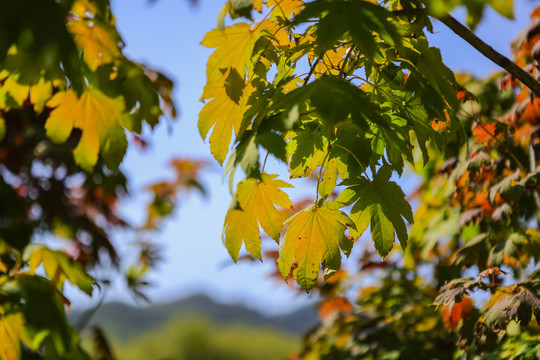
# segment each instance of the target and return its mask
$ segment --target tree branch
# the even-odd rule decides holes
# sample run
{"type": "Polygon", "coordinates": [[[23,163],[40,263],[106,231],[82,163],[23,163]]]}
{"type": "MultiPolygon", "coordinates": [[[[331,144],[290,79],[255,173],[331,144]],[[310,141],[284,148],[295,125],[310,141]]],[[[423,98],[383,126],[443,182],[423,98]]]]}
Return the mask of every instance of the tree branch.
{"type": "Polygon", "coordinates": [[[449,14],[444,15],[436,18],[444,24],[460,37],[466,41],[482,54],[516,78],[532,91],[537,97],[540,97],[540,83],[537,81],[528,73],[506,57],[495,50],[478,37],[469,29],[463,25],[449,14]]]}

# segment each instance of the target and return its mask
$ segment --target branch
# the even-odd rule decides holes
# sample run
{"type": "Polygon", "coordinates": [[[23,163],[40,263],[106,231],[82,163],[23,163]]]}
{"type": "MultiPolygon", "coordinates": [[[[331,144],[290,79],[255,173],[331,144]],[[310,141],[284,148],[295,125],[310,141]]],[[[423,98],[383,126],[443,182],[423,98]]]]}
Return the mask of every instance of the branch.
{"type": "MultiPolygon", "coordinates": [[[[530,74],[525,71],[509,59],[495,50],[478,37],[469,29],[454,18],[448,13],[438,17],[431,14],[429,14],[444,24],[460,37],[466,41],[478,51],[493,62],[501,67],[522,83],[534,93],[538,97],[540,97],[540,83],[533,78],[530,74]]],[[[422,8],[418,9],[408,9],[392,11],[393,16],[413,16],[426,15],[425,9],[422,8]]]]}
{"type": "Polygon", "coordinates": [[[449,14],[444,15],[436,18],[443,23],[455,33],[471,45],[482,54],[516,78],[532,91],[536,96],[540,98],[540,83],[537,81],[528,73],[506,57],[495,50],[478,37],[469,29],[463,25],[449,14]]]}

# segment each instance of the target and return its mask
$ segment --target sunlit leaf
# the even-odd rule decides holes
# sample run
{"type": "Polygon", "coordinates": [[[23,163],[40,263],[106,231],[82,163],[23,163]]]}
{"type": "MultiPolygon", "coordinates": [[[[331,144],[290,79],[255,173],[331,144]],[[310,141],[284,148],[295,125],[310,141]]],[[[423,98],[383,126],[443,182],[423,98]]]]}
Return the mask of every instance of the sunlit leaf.
{"type": "Polygon", "coordinates": [[[238,23],[226,28],[222,31],[218,29],[214,29],[207,33],[201,43],[203,45],[210,48],[217,48],[211,55],[208,60],[206,73],[207,81],[203,95],[203,99],[207,99],[215,97],[212,89],[219,83],[225,72],[231,68],[237,71],[240,78],[244,79],[245,77],[253,67],[252,56],[255,42],[261,37],[262,33],[260,28],[252,28],[250,24],[244,23],[238,23]]]}
{"type": "Polygon", "coordinates": [[[365,1],[344,1],[317,1],[306,4],[305,9],[297,15],[293,21],[294,25],[302,23],[312,18],[319,18],[316,33],[316,42],[319,47],[319,52],[330,49],[347,31],[353,41],[367,57],[374,57],[377,47],[373,32],[377,33],[380,37],[390,44],[397,45],[401,43],[401,39],[394,24],[386,19],[392,16],[384,7],[365,1]]]}
{"type": "Polygon", "coordinates": [[[16,360],[20,358],[21,352],[21,340],[25,337],[24,320],[22,313],[5,313],[1,307],[0,309],[0,359],[5,360],[16,360]]]}
{"type": "Polygon", "coordinates": [[[232,134],[237,135],[240,129],[244,113],[249,105],[247,104],[249,95],[255,90],[249,83],[243,90],[243,95],[236,101],[227,94],[224,87],[220,93],[214,93],[215,97],[203,107],[199,115],[198,129],[204,139],[212,128],[212,133],[210,136],[210,149],[215,159],[222,165],[229,151],[229,146],[232,134]]]}
{"type": "Polygon", "coordinates": [[[65,278],[69,282],[78,287],[88,295],[92,295],[94,281],[87,273],[81,265],[74,262],[73,259],[62,252],[57,250],[52,250],[45,246],[37,244],[30,244],[25,250],[23,257],[25,261],[28,261],[31,273],[35,272],[39,265],[43,264],[44,269],[46,274],[52,281],[58,283],[61,287],[65,278]]]}
{"type": "Polygon", "coordinates": [[[76,44],[79,50],[83,52],[84,60],[93,71],[103,64],[111,63],[118,59],[121,55],[119,45],[120,39],[113,28],[109,28],[107,25],[100,23],[95,20],[86,20],[80,19],[68,23],[68,29],[74,36],[76,44]]]}
{"type": "Polygon", "coordinates": [[[226,215],[223,236],[223,241],[233,260],[237,261],[239,252],[243,242],[248,252],[261,261],[261,240],[259,232],[259,224],[266,234],[278,242],[284,220],[283,214],[279,212],[276,206],[289,209],[292,205],[288,195],[279,188],[293,187],[287,183],[276,179],[277,175],[269,175],[263,174],[261,180],[250,178],[244,180],[238,184],[236,194],[238,206],[230,209],[226,215]]]}
{"type": "Polygon", "coordinates": [[[358,238],[367,227],[371,224],[371,234],[376,250],[382,257],[386,256],[393,247],[395,234],[400,241],[402,248],[406,247],[408,238],[407,229],[403,217],[410,223],[413,223],[413,216],[410,204],[406,201],[404,193],[395,182],[389,181],[392,171],[390,167],[384,165],[377,173],[371,182],[364,178],[350,179],[342,182],[349,187],[342,192],[336,201],[348,205],[354,203],[350,215],[356,225],[356,229],[351,229],[351,236],[358,238]]]}
{"type": "Polygon", "coordinates": [[[100,150],[109,168],[117,168],[125,153],[127,142],[121,123],[124,109],[124,103],[122,97],[111,98],[94,87],[89,87],[79,98],[74,91],[69,89],[55,94],[46,106],[53,108],[45,126],[49,137],[55,142],[60,143],[66,141],[73,128],[78,128],[83,132],[78,144],[74,151],[75,162],[87,171],[91,170],[97,161],[100,150]]]}
{"type": "Polygon", "coordinates": [[[38,114],[42,112],[47,102],[52,96],[53,88],[52,83],[41,78],[38,83],[30,87],[30,101],[34,106],[34,111],[38,114]]]}
{"type": "Polygon", "coordinates": [[[287,279],[291,271],[295,280],[307,291],[313,287],[319,275],[319,269],[322,263],[323,268],[330,270],[329,274],[338,269],[341,263],[341,251],[348,255],[353,242],[344,235],[345,229],[352,224],[348,216],[341,211],[332,209],[324,205],[319,207],[310,207],[298,213],[288,220],[288,228],[280,247],[280,256],[278,260],[278,266],[283,278],[287,279]]]}

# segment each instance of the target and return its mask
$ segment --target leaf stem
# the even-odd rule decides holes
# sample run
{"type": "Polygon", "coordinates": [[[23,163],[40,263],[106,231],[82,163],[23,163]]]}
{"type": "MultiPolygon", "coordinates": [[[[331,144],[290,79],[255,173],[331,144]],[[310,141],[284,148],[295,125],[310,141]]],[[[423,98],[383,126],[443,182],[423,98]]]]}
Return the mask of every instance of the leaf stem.
{"type": "Polygon", "coordinates": [[[281,1],[277,2],[275,6],[269,11],[268,12],[256,25],[252,30],[251,32],[255,32],[264,22],[272,12],[272,11],[275,7],[280,5],[280,3],[284,0],[279,0],[281,1]]]}
{"type": "Polygon", "coordinates": [[[264,173],[266,163],[270,153],[268,151],[265,157],[261,171],[261,173],[264,173]]]}
{"type": "Polygon", "coordinates": [[[345,68],[349,60],[350,56],[353,51],[354,45],[348,49],[345,59],[343,61],[341,68],[339,69],[340,75],[343,79],[344,78],[346,77],[345,68]]]}
{"type": "Polygon", "coordinates": [[[317,183],[316,188],[316,196],[314,205],[314,209],[318,208],[317,207],[318,202],[319,198],[319,188],[321,180],[322,175],[322,171],[325,163],[328,158],[331,151],[331,145],[329,142],[327,152],[321,164],[319,171],[317,183]]]}
{"type": "Polygon", "coordinates": [[[357,162],[361,168],[368,181],[372,182],[371,181],[367,173],[365,168],[356,155],[351,151],[345,147],[339,144],[335,144],[333,145],[342,149],[352,156],[357,162]]]}

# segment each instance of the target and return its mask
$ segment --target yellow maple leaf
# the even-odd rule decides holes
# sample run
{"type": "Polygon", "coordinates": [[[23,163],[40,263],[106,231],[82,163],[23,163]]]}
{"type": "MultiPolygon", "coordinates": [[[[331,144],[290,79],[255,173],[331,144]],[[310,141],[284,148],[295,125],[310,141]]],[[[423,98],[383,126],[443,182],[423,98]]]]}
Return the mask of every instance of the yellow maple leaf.
{"type": "Polygon", "coordinates": [[[348,178],[348,166],[343,162],[341,158],[337,157],[333,157],[328,160],[325,165],[324,175],[319,185],[319,195],[322,197],[329,196],[333,191],[336,186],[338,177],[339,175],[343,179],[348,178]]]}
{"type": "Polygon", "coordinates": [[[338,75],[340,70],[343,65],[344,58],[347,54],[348,48],[342,47],[326,51],[319,62],[315,68],[315,72],[321,74],[328,73],[332,75],[338,75]]]}
{"type": "Polygon", "coordinates": [[[5,360],[16,360],[20,359],[21,351],[21,341],[25,338],[24,319],[22,313],[15,313],[7,315],[4,312],[2,308],[0,308],[0,359],[5,360]]]}
{"type": "Polygon", "coordinates": [[[263,34],[262,27],[258,26],[253,29],[248,23],[238,23],[223,30],[215,29],[207,33],[201,44],[210,48],[217,47],[207,61],[207,82],[203,91],[202,100],[212,99],[200,112],[198,125],[201,136],[205,139],[210,129],[214,128],[210,140],[210,149],[216,160],[222,164],[227,155],[232,133],[237,134],[247,107],[247,100],[255,89],[245,78],[253,68],[252,55],[255,43],[263,34]],[[236,91],[235,96],[231,95],[230,91],[236,91]]]}
{"type": "Polygon", "coordinates": [[[298,14],[302,9],[304,5],[304,2],[300,0],[268,0],[267,7],[272,8],[272,14],[275,16],[279,16],[284,18],[288,20],[292,16],[298,14]]]}
{"type": "Polygon", "coordinates": [[[327,153],[327,142],[326,138],[321,138],[303,133],[299,135],[295,131],[290,131],[287,135],[289,140],[286,146],[287,156],[290,159],[289,164],[289,170],[291,177],[295,178],[307,176],[315,170],[318,166],[322,165],[327,153]],[[298,162],[296,158],[302,159],[298,162]]]}
{"type": "Polygon", "coordinates": [[[96,22],[95,20],[79,19],[68,23],[68,29],[74,36],[76,45],[79,51],[83,51],[83,57],[91,70],[95,70],[101,65],[113,62],[121,56],[121,52],[119,46],[120,39],[113,28],[96,22]]]}
{"type": "Polygon", "coordinates": [[[51,98],[53,89],[52,82],[46,81],[41,77],[38,83],[30,87],[30,102],[34,105],[34,109],[36,113],[40,114],[43,110],[47,101],[51,98]]]}
{"type": "Polygon", "coordinates": [[[226,215],[223,234],[223,241],[230,254],[234,261],[237,261],[239,252],[243,241],[247,251],[261,261],[261,240],[259,230],[259,224],[268,236],[278,241],[281,231],[284,218],[282,214],[277,210],[276,206],[284,208],[290,208],[292,204],[287,194],[279,189],[286,187],[293,187],[289,184],[280,180],[276,180],[277,175],[271,175],[263,174],[261,180],[250,178],[244,180],[238,184],[236,196],[240,209],[230,209],[226,215]]]}
{"type": "Polygon", "coordinates": [[[267,32],[272,35],[272,40],[275,42],[276,46],[282,47],[289,46],[293,46],[290,39],[289,34],[282,24],[272,21],[265,21],[262,25],[267,32]]]}
{"type": "Polygon", "coordinates": [[[202,138],[205,139],[209,131],[213,128],[210,138],[210,149],[216,160],[222,164],[228,153],[232,132],[236,136],[240,128],[244,114],[248,107],[247,102],[250,96],[255,90],[253,86],[248,83],[243,90],[241,97],[235,102],[227,93],[224,87],[213,89],[214,98],[204,106],[199,115],[198,127],[202,138]]]}
{"type": "Polygon", "coordinates": [[[97,8],[96,4],[88,0],[76,0],[73,4],[71,11],[74,14],[80,17],[86,17],[88,13],[95,14],[98,12],[98,8],[97,8]]]}
{"type": "Polygon", "coordinates": [[[7,110],[20,107],[28,97],[30,86],[21,84],[17,81],[18,75],[8,75],[3,82],[2,86],[0,88],[0,108],[7,110]]]}
{"type": "Polygon", "coordinates": [[[255,43],[263,35],[261,25],[252,29],[250,24],[242,22],[227,27],[222,31],[218,29],[214,29],[207,33],[201,42],[202,45],[211,48],[217,48],[210,56],[207,63],[207,69],[206,73],[207,79],[207,83],[203,92],[203,99],[208,99],[214,96],[208,94],[208,89],[216,86],[216,82],[219,83],[223,81],[225,71],[233,68],[243,80],[253,67],[252,56],[255,43]]]}
{"type": "Polygon", "coordinates": [[[309,291],[317,280],[321,263],[325,269],[337,270],[341,263],[341,256],[340,247],[346,254],[353,243],[344,236],[344,231],[352,222],[346,214],[339,210],[332,209],[324,205],[318,208],[313,207],[303,210],[286,221],[289,225],[285,237],[281,244],[279,253],[278,268],[286,281],[292,269],[294,278],[305,290],[309,291]]]}
{"type": "Polygon", "coordinates": [[[80,97],[71,89],[57,93],[47,103],[48,107],[54,108],[46,122],[45,127],[48,137],[53,141],[59,143],[66,141],[74,127],[82,130],[82,135],[78,144],[74,151],[75,162],[86,170],[91,170],[96,163],[101,149],[106,162],[111,167],[118,166],[127,146],[124,131],[120,124],[124,109],[124,103],[122,97],[111,98],[95,88],[89,87],[80,97]]]}

